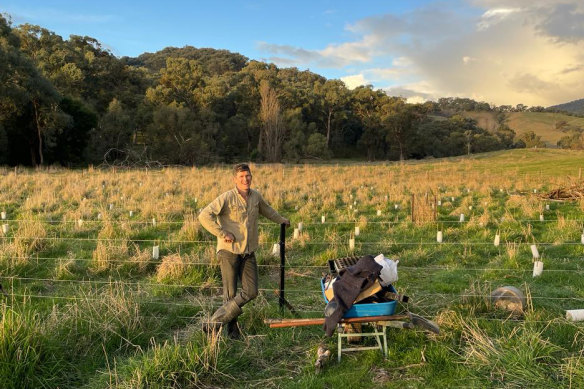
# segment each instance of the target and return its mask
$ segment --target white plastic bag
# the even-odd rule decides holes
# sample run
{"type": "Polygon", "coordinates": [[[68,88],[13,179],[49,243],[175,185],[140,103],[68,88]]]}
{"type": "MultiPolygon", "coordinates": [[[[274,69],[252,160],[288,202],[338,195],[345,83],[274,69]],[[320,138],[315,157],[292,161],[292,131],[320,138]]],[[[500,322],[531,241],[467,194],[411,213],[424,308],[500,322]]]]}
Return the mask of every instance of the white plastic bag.
{"type": "Polygon", "coordinates": [[[383,254],[380,254],[374,258],[376,262],[382,266],[382,269],[380,273],[380,280],[381,278],[380,285],[385,286],[392,284],[398,280],[397,264],[399,263],[399,260],[393,260],[389,258],[385,258],[383,254]]]}

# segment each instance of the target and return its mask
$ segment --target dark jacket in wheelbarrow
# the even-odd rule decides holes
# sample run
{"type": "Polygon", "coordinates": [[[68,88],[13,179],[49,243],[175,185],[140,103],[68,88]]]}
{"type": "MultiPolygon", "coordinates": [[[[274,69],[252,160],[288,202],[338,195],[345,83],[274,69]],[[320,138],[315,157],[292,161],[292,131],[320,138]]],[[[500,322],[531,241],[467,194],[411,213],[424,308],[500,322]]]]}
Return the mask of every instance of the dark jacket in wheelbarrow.
{"type": "Polygon", "coordinates": [[[346,311],[351,308],[356,298],[361,291],[371,286],[378,279],[382,266],[377,263],[371,255],[367,255],[360,258],[358,262],[354,265],[339,271],[339,277],[333,284],[334,297],[329,303],[329,307],[335,307],[332,312],[327,311],[323,328],[327,336],[332,336],[337,324],[342,318],[346,311]]]}

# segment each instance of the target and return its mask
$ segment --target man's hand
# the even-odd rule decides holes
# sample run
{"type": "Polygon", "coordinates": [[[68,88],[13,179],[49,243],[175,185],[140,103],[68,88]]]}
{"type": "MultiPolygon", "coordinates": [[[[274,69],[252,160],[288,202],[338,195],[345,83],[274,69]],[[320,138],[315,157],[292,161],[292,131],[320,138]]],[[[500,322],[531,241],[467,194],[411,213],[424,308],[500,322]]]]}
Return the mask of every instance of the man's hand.
{"type": "Polygon", "coordinates": [[[230,233],[226,233],[224,237],[224,241],[227,243],[231,243],[235,241],[235,239],[234,235],[230,233]]]}

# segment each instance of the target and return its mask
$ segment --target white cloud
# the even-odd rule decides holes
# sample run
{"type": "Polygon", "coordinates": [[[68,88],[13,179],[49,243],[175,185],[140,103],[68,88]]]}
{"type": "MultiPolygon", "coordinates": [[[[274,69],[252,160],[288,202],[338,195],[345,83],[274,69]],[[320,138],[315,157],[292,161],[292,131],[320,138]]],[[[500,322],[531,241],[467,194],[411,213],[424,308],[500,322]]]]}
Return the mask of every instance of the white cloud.
{"type": "Polygon", "coordinates": [[[369,83],[363,74],[355,74],[357,75],[352,75],[339,78],[345,83],[345,84],[347,88],[352,89],[356,88],[363,85],[368,85],[369,83]]]}
{"type": "Polygon", "coordinates": [[[320,50],[309,50],[287,45],[272,44],[264,42],[259,42],[257,46],[259,50],[270,53],[284,55],[278,57],[270,56],[269,60],[276,63],[284,62],[305,65],[314,64],[321,67],[330,68],[340,68],[358,63],[366,63],[372,60],[374,56],[372,48],[376,46],[375,37],[364,37],[361,41],[338,44],[331,44],[320,50]]]}
{"type": "Polygon", "coordinates": [[[416,96],[411,96],[407,98],[406,97],[406,102],[412,104],[422,104],[425,102],[432,100],[422,95],[414,95],[416,96]]]}
{"type": "Polygon", "coordinates": [[[338,65],[341,64],[346,64],[346,65],[357,62],[362,62],[364,63],[372,60],[372,48],[376,46],[377,40],[375,36],[365,36],[361,41],[355,42],[351,42],[338,45],[329,45],[324,49],[317,52],[322,56],[323,61],[329,61],[338,65]]]}
{"type": "Polygon", "coordinates": [[[440,96],[433,91],[431,86],[428,82],[424,81],[414,83],[401,85],[402,86],[395,86],[387,88],[383,88],[388,95],[402,97],[406,98],[408,103],[422,103],[431,100],[437,100],[440,96]]]}
{"type": "Polygon", "coordinates": [[[521,10],[518,8],[494,8],[486,11],[482,16],[480,20],[477,25],[477,28],[479,31],[488,29],[502,21],[513,14],[518,12],[521,10]]]}
{"type": "Polygon", "coordinates": [[[412,70],[408,68],[392,67],[390,68],[377,68],[365,69],[363,73],[369,74],[371,78],[380,79],[390,81],[397,81],[402,80],[412,74],[412,70]]]}
{"type": "Polygon", "coordinates": [[[410,58],[405,57],[401,56],[403,57],[394,58],[392,62],[393,65],[397,67],[405,67],[413,65],[413,63],[410,58]]]}

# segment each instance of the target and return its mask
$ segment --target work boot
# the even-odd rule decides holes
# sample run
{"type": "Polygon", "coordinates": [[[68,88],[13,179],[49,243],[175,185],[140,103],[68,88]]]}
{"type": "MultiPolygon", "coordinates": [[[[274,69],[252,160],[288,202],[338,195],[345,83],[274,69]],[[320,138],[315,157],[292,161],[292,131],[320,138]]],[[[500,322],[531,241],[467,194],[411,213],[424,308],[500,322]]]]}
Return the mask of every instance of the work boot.
{"type": "Polygon", "coordinates": [[[239,326],[237,319],[238,318],[235,318],[230,321],[227,326],[227,332],[228,336],[232,339],[237,340],[241,339],[242,335],[239,326]]]}
{"type": "Polygon", "coordinates": [[[212,316],[209,321],[203,324],[203,329],[205,332],[218,331],[222,325],[228,323],[232,320],[237,318],[242,312],[241,308],[237,304],[233,299],[232,299],[216,310],[212,316]]]}

